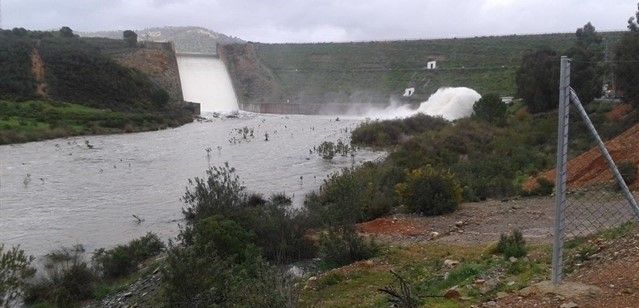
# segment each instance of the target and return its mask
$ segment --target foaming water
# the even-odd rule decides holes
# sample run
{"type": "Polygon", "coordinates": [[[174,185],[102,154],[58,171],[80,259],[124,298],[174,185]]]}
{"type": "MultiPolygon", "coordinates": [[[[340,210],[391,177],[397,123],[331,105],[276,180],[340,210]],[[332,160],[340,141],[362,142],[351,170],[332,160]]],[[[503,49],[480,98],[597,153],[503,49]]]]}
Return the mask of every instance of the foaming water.
{"type": "Polygon", "coordinates": [[[440,88],[416,109],[412,109],[407,105],[400,105],[393,101],[391,105],[383,109],[371,109],[363,115],[366,117],[380,119],[389,119],[410,117],[418,113],[421,113],[432,116],[440,116],[448,120],[454,120],[466,117],[472,115],[474,103],[478,101],[481,97],[479,93],[472,89],[464,87],[457,87],[453,88],[440,88]]]}
{"type": "Polygon", "coordinates": [[[318,116],[283,116],[240,113],[236,119],[222,118],[188,124],[181,127],[159,131],[119,135],[89,136],[0,146],[0,242],[9,245],[20,245],[30,254],[41,255],[61,246],[84,244],[88,251],[125,242],[153,231],[165,239],[175,236],[182,217],[181,209],[184,205],[180,198],[184,194],[188,179],[204,176],[204,171],[209,165],[218,166],[227,161],[235,169],[248,190],[268,194],[282,192],[292,196],[296,206],[301,206],[305,194],[319,187],[327,175],[338,170],[382,157],[384,153],[359,150],[354,159],[339,156],[330,161],[325,161],[308,150],[324,141],[349,140],[350,131],[361,121],[318,116]],[[245,127],[254,129],[254,136],[245,138],[236,130],[245,127]],[[145,220],[138,224],[132,214],[145,220]],[[86,147],[87,140],[93,148],[86,147]],[[266,132],[270,140],[265,141],[266,132]]]}
{"type": "Polygon", "coordinates": [[[201,112],[222,112],[224,113],[238,110],[238,104],[236,96],[234,92],[230,78],[223,62],[218,58],[212,56],[194,55],[187,55],[181,54],[176,57],[182,86],[183,96],[186,101],[201,103],[201,112]]]}

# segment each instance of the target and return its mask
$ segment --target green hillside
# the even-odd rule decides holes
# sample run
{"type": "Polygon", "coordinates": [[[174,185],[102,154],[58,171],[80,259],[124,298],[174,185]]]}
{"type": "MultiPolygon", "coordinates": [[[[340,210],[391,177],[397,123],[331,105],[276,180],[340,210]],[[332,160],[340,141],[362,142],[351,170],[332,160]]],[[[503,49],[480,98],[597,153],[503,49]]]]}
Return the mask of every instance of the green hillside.
{"type": "MultiPolygon", "coordinates": [[[[416,87],[414,101],[424,100],[441,86],[464,86],[473,88],[482,93],[495,92],[501,95],[514,95],[515,89],[514,75],[522,56],[526,51],[543,46],[563,52],[575,42],[575,34],[546,34],[541,35],[520,35],[450,39],[378,42],[298,44],[255,44],[255,49],[261,63],[273,72],[285,93],[285,97],[292,102],[306,103],[339,102],[386,102],[391,95],[401,95],[406,87],[416,87]],[[435,70],[425,70],[426,63],[435,59],[439,67],[435,70]]],[[[601,33],[611,45],[620,38],[621,32],[601,33]]],[[[254,93],[246,102],[259,99],[254,93]]],[[[232,71],[233,78],[243,79],[232,71]]]]}
{"type": "MultiPolygon", "coordinates": [[[[140,71],[122,66],[102,52],[104,41],[78,38],[71,32],[56,31],[46,32],[33,31],[18,28],[11,30],[0,30],[0,101],[3,105],[0,115],[0,143],[20,142],[68,135],[145,130],[178,125],[192,120],[191,116],[174,104],[170,104],[168,93],[140,71]],[[86,106],[81,116],[59,106],[86,106]],[[36,100],[43,103],[34,104],[29,101],[29,108],[25,107],[29,100],[36,100]],[[56,133],[51,133],[51,129],[56,129],[56,133]]],[[[112,40],[108,45],[129,48],[121,41],[112,40]]]]}

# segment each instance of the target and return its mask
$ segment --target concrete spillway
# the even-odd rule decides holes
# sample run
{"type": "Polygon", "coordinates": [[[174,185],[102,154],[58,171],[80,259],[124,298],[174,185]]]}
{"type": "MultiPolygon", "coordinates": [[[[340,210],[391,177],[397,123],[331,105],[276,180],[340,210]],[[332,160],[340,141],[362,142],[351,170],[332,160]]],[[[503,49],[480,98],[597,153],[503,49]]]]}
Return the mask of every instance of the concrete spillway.
{"type": "Polygon", "coordinates": [[[202,112],[228,112],[238,110],[238,104],[229,75],[223,62],[215,56],[192,54],[177,54],[177,61],[184,99],[191,102],[200,103],[202,112]]]}

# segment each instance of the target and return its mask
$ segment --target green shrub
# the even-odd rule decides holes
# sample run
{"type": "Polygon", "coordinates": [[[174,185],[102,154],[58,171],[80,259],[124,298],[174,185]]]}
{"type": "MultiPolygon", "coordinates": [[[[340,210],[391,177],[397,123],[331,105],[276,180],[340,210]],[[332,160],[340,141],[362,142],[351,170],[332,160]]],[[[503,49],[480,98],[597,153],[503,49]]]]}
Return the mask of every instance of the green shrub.
{"type": "Polygon", "coordinates": [[[552,194],[554,190],[555,186],[555,184],[544,177],[543,176],[536,179],[537,185],[534,189],[528,192],[523,192],[524,195],[529,196],[548,196],[552,194]]]}
{"type": "Polygon", "coordinates": [[[489,93],[482,96],[480,100],[474,104],[473,109],[473,115],[478,118],[493,124],[496,125],[501,125],[505,123],[507,112],[507,107],[505,103],[501,99],[499,95],[493,93],[489,93]]]}
{"type": "Polygon", "coordinates": [[[632,184],[636,181],[638,169],[637,164],[634,163],[629,161],[623,161],[625,162],[621,162],[618,166],[618,169],[622,177],[627,185],[631,185],[632,184]]]}
{"type": "Polygon", "coordinates": [[[406,173],[401,169],[388,164],[367,163],[355,169],[345,169],[341,172],[332,174],[321,186],[319,192],[306,195],[305,205],[314,219],[326,225],[350,224],[380,217],[388,214],[398,203],[394,190],[395,185],[403,180],[406,173]]]}
{"type": "Polygon", "coordinates": [[[527,255],[527,249],[525,241],[522,234],[519,230],[513,230],[511,235],[501,234],[500,239],[494,251],[503,255],[505,259],[512,257],[518,258],[523,257],[527,255]]]}
{"type": "Polygon", "coordinates": [[[322,267],[328,269],[343,266],[352,263],[356,261],[368,259],[374,256],[378,250],[378,246],[373,240],[367,241],[358,235],[352,227],[341,227],[339,228],[330,230],[326,233],[321,234],[320,239],[320,246],[319,255],[322,260],[322,267]]]}
{"type": "Polygon", "coordinates": [[[16,305],[20,297],[22,297],[27,286],[26,280],[32,277],[36,270],[31,265],[34,259],[32,256],[28,256],[19,247],[13,247],[10,249],[5,250],[4,244],[0,244],[0,306],[5,307],[9,307],[16,305]]]}
{"type": "Polygon", "coordinates": [[[352,131],[351,138],[353,144],[358,144],[376,147],[384,147],[399,144],[403,137],[415,135],[429,131],[439,130],[450,123],[441,117],[434,117],[426,115],[420,113],[414,116],[408,118],[402,119],[379,121],[368,121],[359,125],[356,129],[352,131]]]}
{"type": "Polygon", "coordinates": [[[437,170],[431,166],[427,166],[422,168],[413,170],[408,174],[405,182],[397,185],[397,192],[402,202],[407,208],[411,212],[429,216],[434,215],[439,215],[455,211],[462,199],[462,190],[454,175],[447,171],[437,170]]]}
{"type": "Polygon", "coordinates": [[[156,256],[164,250],[164,243],[160,240],[158,236],[152,233],[147,233],[144,237],[130,241],[127,245],[120,245],[108,250],[102,248],[95,251],[92,260],[96,269],[103,277],[110,278],[116,278],[125,276],[136,271],[139,264],[144,261],[152,257],[156,256]]]}
{"type": "Polygon", "coordinates": [[[46,255],[44,266],[46,274],[31,284],[25,294],[25,303],[30,304],[38,302],[45,302],[54,303],[59,307],[67,307],[74,306],[80,301],[92,298],[95,286],[96,278],[92,271],[83,259],[84,248],[79,244],[71,248],[62,248],[46,255]]]}

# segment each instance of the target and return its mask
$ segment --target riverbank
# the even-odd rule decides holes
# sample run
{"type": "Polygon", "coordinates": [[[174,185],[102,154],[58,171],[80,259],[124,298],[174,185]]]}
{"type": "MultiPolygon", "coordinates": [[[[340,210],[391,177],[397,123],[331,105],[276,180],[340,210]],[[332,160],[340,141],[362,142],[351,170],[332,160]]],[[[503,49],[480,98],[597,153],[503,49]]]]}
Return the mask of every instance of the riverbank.
{"type": "Polygon", "coordinates": [[[85,135],[96,135],[150,131],[180,126],[193,121],[193,115],[183,110],[176,110],[161,112],[132,112],[112,111],[108,109],[98,109],[76,104],[38,100],[19,102],[4,100],[0,100],[0,144],[7,144],[20,143],[65,137],[85,135]]]}

